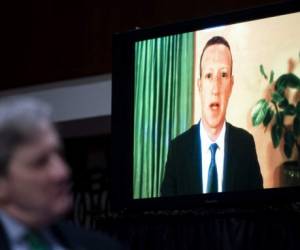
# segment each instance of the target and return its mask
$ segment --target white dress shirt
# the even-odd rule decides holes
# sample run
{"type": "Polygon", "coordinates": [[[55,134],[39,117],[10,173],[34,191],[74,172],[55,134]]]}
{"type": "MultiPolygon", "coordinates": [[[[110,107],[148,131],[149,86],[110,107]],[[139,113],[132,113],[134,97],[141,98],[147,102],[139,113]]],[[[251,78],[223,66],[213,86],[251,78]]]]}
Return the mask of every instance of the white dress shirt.
{"type": "MultiPolygon", "coordinates": [[[[5,231],[7,235],[10,247],[10,249],[15,250],[29,250],[29,247],[25,239],[26,234],[29,232],[29,228],[28,228],[23,224],[12,217],[2,210],[0,210],[0,220],[2,223],[5,231]]],[[[40,231],[40,232],[49,244],[50,245],[52,250],[65,250],[57,241],[53,236],[48,229],[44,229],[40,231]]]]}
{"type": "Polygon", "coordinates": [[[216,143],[218,146],[215,157],[217,170],[218,180],[218,192],[222,192],[223,177],[224,167],[224,155],[225,141],[226,123],[224,123],[219,136],[218,137],[215,141],[213,141],[209,138],[207,133],[204,127],[202,122],[200,120],[200,134],[201,148],[202,170],[202,177],[203,193],[207,193],[208,172],[211,160],[211,152],[209,148],[211,144],[216,143]]]}

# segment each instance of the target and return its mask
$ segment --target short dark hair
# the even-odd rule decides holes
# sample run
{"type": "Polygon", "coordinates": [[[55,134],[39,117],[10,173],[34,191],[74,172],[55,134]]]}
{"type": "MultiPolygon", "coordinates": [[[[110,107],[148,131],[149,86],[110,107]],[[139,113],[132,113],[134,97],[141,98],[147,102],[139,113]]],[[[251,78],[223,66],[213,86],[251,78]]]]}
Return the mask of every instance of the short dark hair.
{"type": "MultiPolygon", "coordinates": [[[[221,44],[225,46],[229,49],[231,55],[231,53],[231,51],[230,46],[228,42],[224,37],[220,36],[215,36],[208,40],[201,54],[200,59],[200,77],[201,79],[202,71],[202,61],[203,55],[206,49],[210,46],[218,44],[221,44]]],[[[231,61],[233,65],[232,57],[233,56],[231,56],[231,61]]],[[[232,68],[231,66],[231,70],[232,72],[232,68]]]]}
{"type": "Polygon", "coordinates": [[[34,139],[37,134],[40,124],[40,122],[45,121],[52,125],[51,116],[51,111],[50,107],[45,103],[35,99],[31,98],[19,97],[9,98],[0,102],[0,177],[7,174],[9,164],[12,157],[17,147],[22,144],[34,139]]]}

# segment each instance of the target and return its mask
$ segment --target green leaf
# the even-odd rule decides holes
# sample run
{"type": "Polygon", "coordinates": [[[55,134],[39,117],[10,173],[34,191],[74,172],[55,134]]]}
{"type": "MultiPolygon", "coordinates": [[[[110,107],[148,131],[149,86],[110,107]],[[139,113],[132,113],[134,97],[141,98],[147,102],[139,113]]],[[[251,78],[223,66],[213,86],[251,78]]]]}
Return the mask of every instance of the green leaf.
{"type": "Polygon", "coordinates": [[[274,80],[274,72],[272,69],[270,73],[269,83],[272,84],[274,80]]]}
{"type": "Polygon", "coordinates": [[[268,106],[267,108],[267,112],[265,117],[263,121],[263,125],[266,127],[268,126],[274,115],[274,111],[268,106]]]}
{"type": "Polygon", "coordinates": [[[286,81],[286,77],[285,79],[284,75],[281,75],[276,81],[275,86],[275,90],[283,95],[283,94],[285,90],[287,85],[286,81]]]}
{"type": "Polygon", "coordinates": [[[286,79],[285,75],[281,75],[276,81],[275,85],[276,87],[277,92],[278,90],[279,89],[285,89],[286,87],[286,79]]]}
{"type": "Polygon", "coordinates": [[[294,74],[292,73],[286,75],[287,87],[293,88],[300,89],[300,78],[294,74]]]}
{"type": "Polygon", "coordinates": [[[296,109],[294,105],[290,104],[289,104],[285,107],[284,112],[284,114],[287,115],[295,115],[296,113],[296,109]]]}
{"type": "Polygon", "coordinates": [[[251,116],[252,118],[252,122],[253,126],[257,126],[263,122],[267,113],[268,109],[268,102],[264,99],[262,99],[258,101],[254,107],[253,107],[251,116]]]}
{"type": "Polygon", "coordinates": [[[271,132],[272,140],[274,148],[277,148],[279,146],[282,135],[282,126],[279,125],[275,123],[272,127],[271,132]]]}
{"type": "Polygon", "coordinates": [[[294,146],[295,142],[294,136],[292,132],[292,131],[289,130],[285,132],[284,139],[285,143],[284,144],[284,149],[285,155],[289,158],[290,158],[292,154],[292,150],[294,146]]]}
{"type": "Polygon", "coordinates": [[[298,78],[295,74],[291,73],[289,73],[287,74],[282,75],[277,79],[276,83],[276,87],[281,90],[287,88],[285,87],[294,88],[300,89],[300,78],[298,78]]]}
{"type": "Polygon", "coordinates": [[[275,91],[276,92],[272,93],[272,101],[273,101],[278,104],[284,101],[285,97],[280,94],[279,92],[275,91]]]}
{"type": "Polygon", "coordinates": [[[284,100],[279,103],[278,106],[283,109],[287,107],[289,104],[288,100],[284,97],[284,100]]]}
{"type": "Polygon", "coordinates": [[[293,130],[296,136],[299,136],[300,134],[300,117],[296,116],[294,119],[293,126],[293,130]]]}
{"type": "Polygon", "coordinates": [[[260,72],[265,79],[267,80],[268,78],[265,72],[264,67],[261,63],[260,68],[260,72]]]}
{"type": "Polygon", "coordinates": [[[283,84],[280,85],[280,84],[275,83],[275,90],[280,94],[283,96],[285,95],[285,92],[286,86],[283,84]]]}
{"type": "Polygon", "coordinates": [[[284,115],[284,111],[279,111],[281,112],[276,113],[275,117],[276,119],[276,124],[281,127],[283,126],[284,115]]]}

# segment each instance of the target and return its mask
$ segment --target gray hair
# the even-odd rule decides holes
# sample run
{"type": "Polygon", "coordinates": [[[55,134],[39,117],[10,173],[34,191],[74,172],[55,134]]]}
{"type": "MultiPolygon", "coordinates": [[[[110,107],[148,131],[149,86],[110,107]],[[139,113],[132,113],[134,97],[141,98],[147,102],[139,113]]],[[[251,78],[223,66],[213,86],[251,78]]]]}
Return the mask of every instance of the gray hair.
{"type": "Polygon", "coordinates": [[[44,121],[52,123],[51,118],[51,108],[45,103],[39,100],[32,98],[25,98],[18,97],[14,98],[8,98],[0,102],[0,176],[6,175],[8,170],[8,166],[11,159],[15,150],[19,145],[27,142],[33,139],[36,135],[36,133],[39,128],[41,122],[44,121]]]}

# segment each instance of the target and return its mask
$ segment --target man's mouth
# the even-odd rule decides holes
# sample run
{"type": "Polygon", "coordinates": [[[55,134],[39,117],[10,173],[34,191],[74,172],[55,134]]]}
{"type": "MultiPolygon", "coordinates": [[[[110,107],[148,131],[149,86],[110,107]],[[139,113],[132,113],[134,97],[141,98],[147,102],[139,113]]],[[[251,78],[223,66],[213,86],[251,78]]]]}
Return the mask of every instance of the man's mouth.
{"type": "Polygon", "coordinates": [[[220,106],[218,102],[212,102],[209,106],[211,110],[215,111],[218,110],[220,106]]]}

